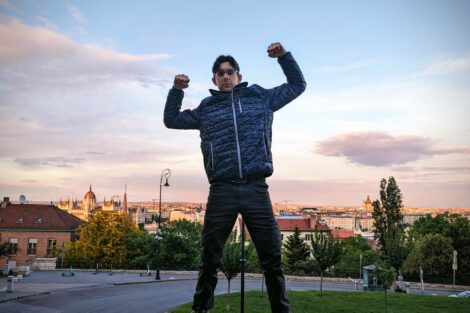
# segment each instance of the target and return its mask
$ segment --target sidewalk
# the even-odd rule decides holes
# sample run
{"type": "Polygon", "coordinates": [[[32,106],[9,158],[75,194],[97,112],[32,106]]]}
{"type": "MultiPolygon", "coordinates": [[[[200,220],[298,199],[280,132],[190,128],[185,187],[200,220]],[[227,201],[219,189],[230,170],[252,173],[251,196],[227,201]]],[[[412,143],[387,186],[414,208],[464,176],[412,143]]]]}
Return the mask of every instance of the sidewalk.
{"type": "MultiPolygon", "coordinates": [[[[12,293],[6,293],[6,277],[0,278],[0,303],[13,300],[67,290],[103,286],[113,286],[150,283],[156,283],[179,280],[195,280],[197,277],[197,271],[161,271],[161,280],[155,280],[155,272],[151,272],[151,276],[139,276],[144,271],[106,270],[93,274],[94,270],[86,270],[76,269],[74,277],[65,277],[61,275],[62,270],[42,271],[31,272],[30,276],[24,278],[13,284],[12,293]]],[[[436,290],[455,291],[455,293],[465,290],[470,290],[470,286],[456,286],[437,284],[432,284],[424,283],[424,290],[436,290]]],[[[291,276],[287,275],[286,282],[320,282],[320,277],[291,276]]],[[[335,283],[353,285],[352,281],[346,278],[323,278],[323,283],[335,283]]],[[[262,274],[245,273],[245,279],[258,280],[262,279],[262,274]]],[[[418,290],[422,287],[417,283],[410,283],[410,289],[418,290]]],[[[219,279],[225,279],[222,273],[219,273],[219,279]]]]}
{"type": "Polygon", "coordinates": [[[74,270],[75,275],[72,277],[65,277],[61,275],[62,270],[44,271],[33,272],[28,276],[13,283],[11,294],[6,292],[7,287],[6,277],[0,278],[0,303],[49,293],[73,289],[89,288],[93,287],[102,286],[122,285],[133,284],[150,283],[179,280],[184,279],[194,279],[198,276],[192,272],[161,272],[161,280],[157,281],[154,276],[154,271],[152,276],[140,276],[141,271],[122,271],[118,270],[110,271],[101,271],[94,275],[92,270],[74,270]]]}

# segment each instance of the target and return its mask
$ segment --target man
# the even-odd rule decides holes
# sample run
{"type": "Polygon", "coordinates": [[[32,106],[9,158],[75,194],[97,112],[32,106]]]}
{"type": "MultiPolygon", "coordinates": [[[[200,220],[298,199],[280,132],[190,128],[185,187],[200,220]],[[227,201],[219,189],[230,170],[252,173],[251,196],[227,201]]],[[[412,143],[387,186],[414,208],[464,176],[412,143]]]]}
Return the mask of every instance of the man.
{"type": "Polygon", "coordinates": [[[225,242],[231,231],[239,213],[242,215],[254,243],[263,268],[272,312],[289,312],[289,302],[286,295],[283,268],[281,262],[281,236],[274,216],[265,178],[273,174],[271,147],[273,113],[296,98],[305,90],[306,84],[300,69],[290,52],[286,52],[281,43],[272,43],[267,50],[269,57],[277,58],[288,82],[272,89],[265,89],[257,85],[248,86],[247,82],[241,83],[242,77],[238,63],[230,56],[219,56],[214,63],[212,70],[213,76],[212,81],[219,90],[210,90],[211,96],[204,99],[196,109],[180,111],[183,97],[183,90],[189,86],[189,77],[183,74],[175,76],[173,88],[169,92],[165,108],[164,123],[168,128],[181,129],[199,129],[205,169],[210,185],[210,189],[201,241],[202,250],[199,276],[193,303],[193,311],[198,312],[207,312],[214,304],[214,292],[217,282],[217,273],[225,242]]]}

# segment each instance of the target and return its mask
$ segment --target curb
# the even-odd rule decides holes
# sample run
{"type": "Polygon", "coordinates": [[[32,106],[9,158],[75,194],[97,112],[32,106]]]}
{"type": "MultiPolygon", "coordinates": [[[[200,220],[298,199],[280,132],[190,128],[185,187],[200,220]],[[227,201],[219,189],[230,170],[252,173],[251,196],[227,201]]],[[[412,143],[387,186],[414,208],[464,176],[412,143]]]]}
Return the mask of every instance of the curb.
{"type": "Polygon", "coordinates": [[[123,285],[131,285],[142,284],[161,283],[169,282],[188,281],[197,280],[197,278],[183,278],[179,279],[166,279],[147,281],[143,281],[129,282],[113,283],[112,285],[118,286],[123,285]]]}
{"type": "Polygon", "coordinates": [[[1,303],[18,300],[21,299],[35,296],[48,294],[52,293],[50,291],[47,291],[43,292],[39,292],[31,294],[23,295],[21,295],[14,297],[6,299],[0,299],[0,303],[1,303]]]}

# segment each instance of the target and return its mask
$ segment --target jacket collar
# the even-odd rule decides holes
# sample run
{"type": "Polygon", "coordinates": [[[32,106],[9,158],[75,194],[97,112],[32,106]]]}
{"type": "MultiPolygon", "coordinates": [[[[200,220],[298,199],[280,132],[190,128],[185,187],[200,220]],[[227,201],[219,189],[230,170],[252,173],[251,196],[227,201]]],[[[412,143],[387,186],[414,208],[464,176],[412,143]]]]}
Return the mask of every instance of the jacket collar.
{"type": "MultiPolygon", "coordinates": [[[[223,94],[227,94],[231,92],[226,92],[213,89],[209,89],[210,92],[212,96],[222,95],[223,94]]],[[[248,82],[243,82],[236,85],[233,90],[237,90],[242,88],[246,88],[248,86],[248,82]]]]}

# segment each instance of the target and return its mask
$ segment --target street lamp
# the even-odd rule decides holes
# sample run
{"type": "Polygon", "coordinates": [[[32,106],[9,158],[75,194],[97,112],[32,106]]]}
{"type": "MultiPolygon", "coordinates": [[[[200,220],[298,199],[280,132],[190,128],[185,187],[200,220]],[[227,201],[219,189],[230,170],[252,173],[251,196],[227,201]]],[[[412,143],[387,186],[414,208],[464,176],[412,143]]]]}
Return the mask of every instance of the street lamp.
{"type": "Polygon", "coordinates": [[[157,246],[157,254],[156,273],[155,280],[160,280],[160,242],[162,238],[161,235],[161,218],[162,214],[161,207],[162,191],[163,178],[165,178],[165,183],[163,186],[168,187],[170,186],[168,182],[168,180],[171,176],[171,171],[167,168],[162,171],[160,182],[160,189],[159,206],[158,225],[158,229],[156,234],[157,246]]]}

